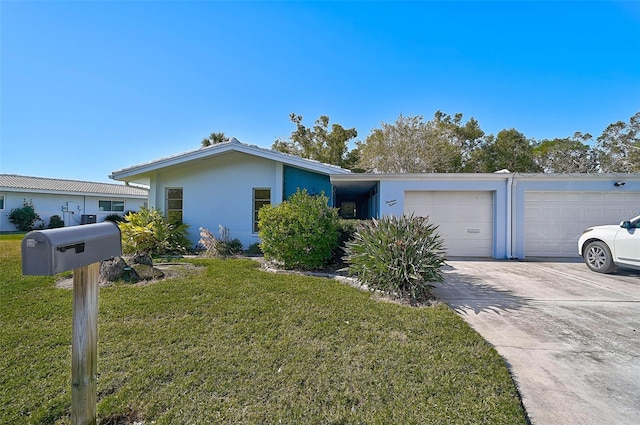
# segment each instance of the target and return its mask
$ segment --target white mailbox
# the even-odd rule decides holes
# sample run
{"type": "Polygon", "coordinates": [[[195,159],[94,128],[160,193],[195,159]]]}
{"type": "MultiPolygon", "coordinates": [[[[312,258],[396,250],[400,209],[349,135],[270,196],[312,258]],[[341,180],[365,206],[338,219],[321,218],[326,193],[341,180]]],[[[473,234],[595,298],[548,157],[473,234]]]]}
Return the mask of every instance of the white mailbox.
{"type": "Polygon", "coordinates": [[[37,275],[50,276],[62,272],[105,260],[122,254],[120,229],[115,223],[107,221],[102,223],[28,232],[22,242],[22,270],[24,275],[37,275]]]}

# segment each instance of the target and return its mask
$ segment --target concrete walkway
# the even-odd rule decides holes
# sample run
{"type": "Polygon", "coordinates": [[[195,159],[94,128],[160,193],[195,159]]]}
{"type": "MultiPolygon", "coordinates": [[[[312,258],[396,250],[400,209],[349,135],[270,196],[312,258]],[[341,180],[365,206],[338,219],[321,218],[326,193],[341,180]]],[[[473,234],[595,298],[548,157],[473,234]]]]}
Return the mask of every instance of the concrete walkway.
{"type": "Polygon", "coordinates": [[[633,425],[640,424],[640,273],[631,271],[612,275],[602,275],[589,271],[584,264],[576,262],[460,261],[449,261],[445,272],[446,282],[434,290],[437,296],[453,308],[503,356],[509,365],[532,423],[536,425],[579,424],[626,424],[633,425]]]}

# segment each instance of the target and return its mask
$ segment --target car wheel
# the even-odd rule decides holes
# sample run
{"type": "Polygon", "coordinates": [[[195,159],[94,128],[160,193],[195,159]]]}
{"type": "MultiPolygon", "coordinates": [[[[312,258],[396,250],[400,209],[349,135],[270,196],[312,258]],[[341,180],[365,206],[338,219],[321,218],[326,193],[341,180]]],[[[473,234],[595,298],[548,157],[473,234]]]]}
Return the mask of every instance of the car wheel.
{"type": "Polygon", "coordinates": [[[615,270],[615,266],[613,262],[610,250],[604,242],[599,241],[595,241],[588,244],[584,253],[584,258],[587,265],[593,271],[601,273],[609,273],[615,270]]]}

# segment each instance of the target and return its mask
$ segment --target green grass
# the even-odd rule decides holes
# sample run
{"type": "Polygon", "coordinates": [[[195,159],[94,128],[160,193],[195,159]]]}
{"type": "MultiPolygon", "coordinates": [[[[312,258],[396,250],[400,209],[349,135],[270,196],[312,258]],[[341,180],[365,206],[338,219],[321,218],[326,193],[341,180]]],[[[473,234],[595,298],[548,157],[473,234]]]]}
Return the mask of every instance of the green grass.
{"type": "MultiPolygon", "coordinates": [[[[116,285],[99,290],[98,422],[104,424],[131,423],[135,420],[159,424],[526,424],[525,416],[508,370],[496,351],[446,306],[415,308],[375,300],[370,294],[327,279],[262,273],[251,260],[193,260],[205,269],[205,273],[143,286],[116,285]]],[[[0,424],[70,424],[71,291],[54,287],[55,278],[21,276],[19,247],[21,235],[0,236],[0,342],[3,354],[0,358],[0,424]]]]}

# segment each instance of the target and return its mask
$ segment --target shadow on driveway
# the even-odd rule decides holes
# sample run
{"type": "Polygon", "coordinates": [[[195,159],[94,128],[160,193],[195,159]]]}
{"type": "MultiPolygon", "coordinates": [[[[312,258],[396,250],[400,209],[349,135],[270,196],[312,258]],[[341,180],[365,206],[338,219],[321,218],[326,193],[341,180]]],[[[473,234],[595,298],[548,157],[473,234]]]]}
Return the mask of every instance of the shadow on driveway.
{"type": "Polygon", "coordinates": [[[575,425],[595,424],[602,425],[640,424],[640,331],[640,271],[622,269],[611,275],[593,273],[581,261],[492,260],[482,259],[475,261],[455,259],[443,271],[444,282],[436,285],[433,294],[452,308],[491,344],[505,360],[512,373],[531,423],[538,425],[558,424],[575,425]]]}
{"type": "Polygon", "coordinates": [[[445,282],[434,285],[433,294],[460,314],[467,315],[472,311],[476,314],[483,312],[492,312],[498,314],[513,310],[518,310],[529,305],[532,299],[518,296],[509,290],[499,289],[483,282],[486,280],[458,270],[454,266],[448,265],[443,267],[445,282]]]}

